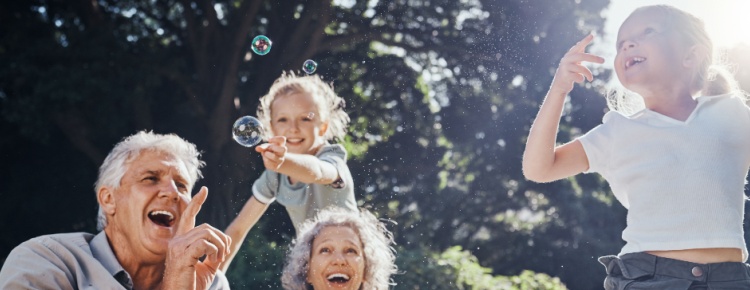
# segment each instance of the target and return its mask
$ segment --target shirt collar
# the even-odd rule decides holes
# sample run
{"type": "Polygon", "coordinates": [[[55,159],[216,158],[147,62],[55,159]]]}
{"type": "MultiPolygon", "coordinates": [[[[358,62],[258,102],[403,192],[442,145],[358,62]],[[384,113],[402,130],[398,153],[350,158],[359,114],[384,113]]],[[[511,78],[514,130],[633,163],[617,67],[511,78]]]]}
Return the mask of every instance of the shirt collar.
{"type": "Polygon", "coordinates": [[[90,243],[90,247],[93,255],[111,275],[127,289],[132,289],[133,285],[131,277],[120,264],[110,246],[106,235],[104,231],[102,231],[92,239],[90,243]]]}

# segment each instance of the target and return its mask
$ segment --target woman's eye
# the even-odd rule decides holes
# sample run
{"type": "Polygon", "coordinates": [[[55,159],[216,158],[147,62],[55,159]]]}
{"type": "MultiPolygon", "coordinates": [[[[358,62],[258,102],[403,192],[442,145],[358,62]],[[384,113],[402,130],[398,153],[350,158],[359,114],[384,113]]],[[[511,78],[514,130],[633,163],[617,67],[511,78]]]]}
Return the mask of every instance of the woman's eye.
{"type": "Polygon", "coordinates": [[[350,248],[351,249],[347,249],[346,253],[347,251],[347,253],[358,254],[358,251],[356,249],[350,248]]]}
{"type": "Polygon", "coordinates": [[[278,123],[285,122],[286,122],[286,118],[279,118],[276,122],[278,123]]]}
{"type": "Polygon", "coordinates": [[[157,180],[157,178],[153,176],[148,176],[150,177],[146,177],[142,180],[145,181],[156,182],[157,180]]]}
{"type": "Polygon", "coordinates": [[[321,248],[319,252],[322,253],[329,253],[330,251],[330,249],[328,248],[321,248]]]}

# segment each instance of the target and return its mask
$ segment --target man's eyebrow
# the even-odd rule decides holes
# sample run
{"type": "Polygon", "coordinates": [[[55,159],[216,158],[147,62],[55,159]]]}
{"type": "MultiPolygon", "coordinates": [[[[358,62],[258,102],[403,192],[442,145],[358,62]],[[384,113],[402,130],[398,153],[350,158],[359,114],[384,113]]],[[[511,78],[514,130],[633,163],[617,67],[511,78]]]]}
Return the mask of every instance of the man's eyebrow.
{"type": "Polygon", "coordinates": [[[141,173],[141,174],[156,175],[160,175],[162,172],[162,170],[146,170],[141,173]]]}

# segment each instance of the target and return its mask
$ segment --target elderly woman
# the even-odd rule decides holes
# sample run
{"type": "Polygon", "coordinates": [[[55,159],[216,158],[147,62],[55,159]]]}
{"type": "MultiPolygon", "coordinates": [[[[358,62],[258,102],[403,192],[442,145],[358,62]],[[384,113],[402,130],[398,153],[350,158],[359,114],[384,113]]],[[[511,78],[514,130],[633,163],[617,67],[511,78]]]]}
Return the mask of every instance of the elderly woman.
{"type": "Polygon", "coordinates": [[[282,285],[286,290],[329,289],[387,289],[390,282],[390,276],[396,272],[395,259],[392,234],[369,211],[354,212],[339,208],[329,208],[318,213],[314,219],[309,220],[300,227],[300,232],[288,256],[282,277],[282,285]]]}

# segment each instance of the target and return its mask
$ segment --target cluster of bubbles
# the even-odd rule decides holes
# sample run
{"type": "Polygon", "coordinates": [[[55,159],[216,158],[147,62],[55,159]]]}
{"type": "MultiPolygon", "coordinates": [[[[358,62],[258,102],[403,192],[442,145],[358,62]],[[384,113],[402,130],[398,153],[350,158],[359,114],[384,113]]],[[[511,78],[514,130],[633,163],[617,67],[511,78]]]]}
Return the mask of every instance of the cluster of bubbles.
{"type": "MultiPolygon", "coordinates": [[[[262,137],[263,127],[260,121],[254,117],[250,116],[243,116],[235,121],[232,130],[232,134],[235,141],[241,145],[247,147],[252,147],[258,144],[262,141],[262,137]]],[[[270,52],[272,45],[272,41],[264,35],[259,35],[254,37],[251,43],[251,50],[258,55],[265,55],[270,52]]],[[[313,74],[316,70],[318,65],[315,61],[308,59],[303,63],[302,70],[307,74],[313,74]]]]}
{"type": "Polygon", "coordinates": [[[243,116],[235,121],[232,130],[232,134],[235,141],[241,145],[247,147],[251,147],[256,145],[260,143],[262,139],[263,131],[263,126],[259,120],[254,117],[250,116],[243,116]]]}
{"type": "MultiPolygon", "coordinates": [[[[252,39],[251,48],[253,52],[259,55],[265,55],[269,53],[272,46],[272,42],[269,38],[264,35],[259,35],[252,39]]],[[[302,69],[306,74],[311,74],[315,72],[317,68],[317,63],[311,59],[307,59],[303,64],[302,69]]]]}

